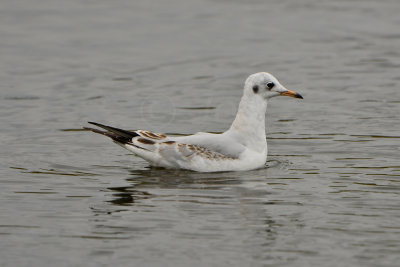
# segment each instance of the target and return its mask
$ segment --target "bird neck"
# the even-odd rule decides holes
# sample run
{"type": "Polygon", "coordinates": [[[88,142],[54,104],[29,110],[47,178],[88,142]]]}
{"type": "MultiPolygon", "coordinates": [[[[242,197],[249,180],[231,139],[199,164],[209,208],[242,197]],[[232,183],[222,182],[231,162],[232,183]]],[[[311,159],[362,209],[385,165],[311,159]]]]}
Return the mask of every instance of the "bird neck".
{"type": "Polygon", "coordinates": [[[252,97],[245,94],[242,98],[240,102],[237,114],[229,130],[233,135],[237,136],[241,143],[243,143],[245,146],[257,151],[265,148],[266,139],[265,126],[265,115],[267,107],[267,102],[263,99],[259,97],[252,97]]]}

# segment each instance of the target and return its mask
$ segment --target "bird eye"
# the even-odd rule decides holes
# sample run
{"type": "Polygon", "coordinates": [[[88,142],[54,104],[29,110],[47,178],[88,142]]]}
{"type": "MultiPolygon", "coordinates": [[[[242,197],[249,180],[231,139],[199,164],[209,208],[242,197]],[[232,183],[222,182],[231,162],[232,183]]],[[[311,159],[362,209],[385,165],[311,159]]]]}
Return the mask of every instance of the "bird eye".
{"type": "Polygon", "coordinates": [[[268,82],[270,83],[267,83],[267,87],[270,89],[271,89],[276,85],[272,82],[268,82]]]}

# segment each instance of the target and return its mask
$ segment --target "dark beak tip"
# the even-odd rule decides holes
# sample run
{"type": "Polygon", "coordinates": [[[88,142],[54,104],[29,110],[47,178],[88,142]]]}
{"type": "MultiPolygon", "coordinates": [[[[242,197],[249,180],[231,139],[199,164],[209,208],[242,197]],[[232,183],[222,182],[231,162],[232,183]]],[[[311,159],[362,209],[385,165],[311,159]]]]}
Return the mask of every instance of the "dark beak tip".
{"type": "Polygon", "coordinates": [[[304,99],[303,96],[297,93],[296,94],[296,98],[304,99]]]}

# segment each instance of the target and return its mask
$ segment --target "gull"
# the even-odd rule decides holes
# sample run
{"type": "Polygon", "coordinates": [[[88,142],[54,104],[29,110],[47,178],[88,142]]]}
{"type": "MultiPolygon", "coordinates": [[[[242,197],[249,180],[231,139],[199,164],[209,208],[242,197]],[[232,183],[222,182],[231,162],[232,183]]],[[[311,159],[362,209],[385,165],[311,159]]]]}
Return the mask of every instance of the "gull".
{"type": "Polygon", "coordinates": [[[235,119],[228,130],[220,134],[201,132],[192,135],[182,136],[173,136],[142,130],[129,131],[93,122],[87,122],[103,129],[101,130],[85,127],[84,129],[109,137],[117,144],[125,148],[147,161],[153,166],[177,169],[184,169],[201,172],[242,171],[257,169],[264,167],[267,159],[267,145],[265,129],[265,118],[268,101],[272,98],[278,96],[287,96],[304,99],[299,93],[287,89],[271,74],[263,72],[250,75],[245,82],[242,96],[235,119]]]}

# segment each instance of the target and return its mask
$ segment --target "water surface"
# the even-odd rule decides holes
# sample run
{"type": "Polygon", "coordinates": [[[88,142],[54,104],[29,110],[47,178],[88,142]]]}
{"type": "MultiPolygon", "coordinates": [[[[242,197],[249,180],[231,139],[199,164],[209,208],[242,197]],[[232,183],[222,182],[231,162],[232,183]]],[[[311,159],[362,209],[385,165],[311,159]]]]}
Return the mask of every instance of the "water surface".
{"type": "Polygon", "coordinates": [[[0,12],[1,149],[0,159],[0,266],[329,266],[397,266],[400,261],[400,150],[399,146],[400,76],[400,5],[398,1],[246,1],[150,1],[139,3],[132,1],[2,1],[0,12]],[[220,132],[227,129],[234,117],[244,81],[249,74],[260,71],[272,72],[287,88],[300,92],[306,99],[275,98],[269,104],[267,118],[269,156],[266,168],[247,172],[204,173],[149,168],[146,162],[129,154],[103,137],[79,130],[89,120],[124,128],[183,134],[204,131],[220,132]]]}

